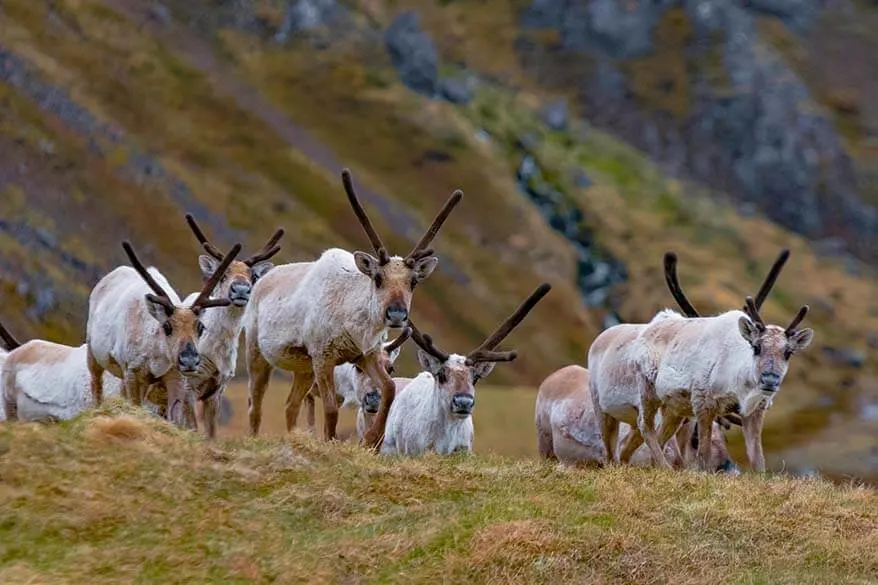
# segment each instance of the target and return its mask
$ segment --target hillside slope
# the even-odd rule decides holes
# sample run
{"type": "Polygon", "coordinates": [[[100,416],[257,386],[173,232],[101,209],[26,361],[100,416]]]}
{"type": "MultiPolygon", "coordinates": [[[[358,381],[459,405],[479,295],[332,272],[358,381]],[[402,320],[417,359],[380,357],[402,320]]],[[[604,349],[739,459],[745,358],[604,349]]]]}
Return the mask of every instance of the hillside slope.
{"type": "Polygon", "coordinates": [[[9,583],[223,582],[232,583],[512,582],[517,583],[874,583],[878,568],[878,498],[873,490],[779,477],[725,477],[628,469],[565,472],[549,465],[475,456],[445,459],[389,460],[343,444],[328,445],[295,435],[292,441],[238,440],[211,445],[129,408],[110,407],[58,426],[8,425],[0,427],[0,582],[9,583]]]}
{"type": "MultiPolygon", "coordinates": [[[[862,414],[878,402],[874,354],[878,341],[878,301],[872,269],[856,260],[819,257],[807,241],[751,211],[743,214],[724,194],[669,176],[646,155],[572,114],[565,124],[548,124],[542,110],[558,98],[518,53],[521,10],[531,3],[490,0],[475,2],[346,2],[216,1],[60,0],[49,3],[15,0],[3,3],[0,35],[0,289],[4,303],[2,318],[20,337],[40,336],[73,344],[82,341],[88,292],[100,276],[123,261],[119,240],[129,237],[146,260],[162,268],[182,292],[198,287],[197,248],[182,219],[191,210],[224,248],[240,238],[248,249],[259,245],[277,224],[288,229],[280,261],[310,259],[329,246],[362,247],[367,244],[343,197],[338,172],[349,165],[380,230],[395,251],[410,247],[453,188],[462,188],[467,196],[436,241],[441,267],[415,294],[413,314],[444,348],[464,351],[473,346],[543,279],[555,289],[507,343],[522,350],[518,361],[495,369],[491,383],[535,385],[554,368],[583,360],[587,347],[601,328],[618,320],[642,321],[671,302],[661,276],[661,255],[667,248],[679,251],[684,284],[703,314],[738,306],[756,287],[780,247],[791,247],[792,259],[764,310],[766,318],[785,324],[803,302],[813,306],[808,319],[817,332],[815,346],[796,360],[770,418],[766,445],[797,448],[807,444],[818,430],[857,427],[859,437],[874,436],[876,419],[862,414]],[[421,33],[432,35],[436,79],[465,79],[466,100],[433,99],[404,86],[387,49],[386,31],[411,7],[420,15],[404,32],[423,46],[421,33]]],[[[874,465],[871,441],[857,439],[842,458],[841,473],[874,465]]],[[[415,368],[414,351],[404,349],[399,371],[415,368]]],[[[532,34],[550,42],[553,33],[542,30],[532,34]]]]}

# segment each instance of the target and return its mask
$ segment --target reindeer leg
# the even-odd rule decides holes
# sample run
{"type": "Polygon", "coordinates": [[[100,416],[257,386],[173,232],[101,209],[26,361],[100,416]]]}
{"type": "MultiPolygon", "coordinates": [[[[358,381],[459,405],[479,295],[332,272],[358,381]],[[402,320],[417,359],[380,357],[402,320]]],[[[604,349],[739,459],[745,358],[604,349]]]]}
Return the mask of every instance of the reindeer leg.
{"type": "Polygon", "coordinates": [[[142,375],[133,370],[126,370],[124,374],[123,383],[124,389],[132,403],[136,406],[141,406],[143,397],[146,393],[147,387],[142,375]]]}
{"type": "Polygon", "coordinates": [[[709,471],[709,466],[712,444],[712,431],[715,418],[715,413],[709,410],[696,411],[696,418],[698,425],[698,443],[697,457],[699,469],[703,471],[709,471]]]}
{"type": "Polygon", "coordinates": [[[631,431],[625,439],[623,443],[619,459],[620,462],[624,464],[628,464],[632,456],[643,443],[644,442],[644,438],[639,429],[635,426],[631,427],[631,431]]]}
{"type": "Polygon", "coordinates": [[[309,432],[312,435],[316,435],[316,425],[315,402],[315,398],[313,393],[309,392],[305,397],[307,410],[306,411],[306,421],[309,432]]]}
{"type": "MultiPolygon", "coordinates": [[[[99,407],[102,403],[103,397],[103,374],[104,370],[94,357],[89,346],[87,349],[87,365],[90,375],[90,388],[93,401],[95,407],[99,407]]],[[[123,391],[126,389],[123,384],[123,391]]]]}
{"type": "Polygon", "coordinates": [[[312,387],[314,380],[314,373],[300,373],[298,372],[293,374],[293,380],[290,392],[287,398],[285,407],[286,425],[287,431],[290,432],[295,428],[298,418],[302,401],[307,395],[310,399],[309,422],[309,428],[313,435],[314,421],[313,405],[314,399],[308,394],[312,387]]]}
{"type": "MultiPolygon", "coordinates": [[[[601,437],[603,442],[608,464],[616,462],[616,448],[618,443],[618,439],[620,422],[616,419],[602,412],[598,416],[601,437]]],[[[620,458],[620,462],[627,463],[627,461],[620,458]]]]}
{"type": "Polygon", "coordinates": [[[659,442],[655,425],[655,417],[661,407],[661,403],[655,392],[654,386],[646,381],[642,381],[640,392],[640,401],[641,403],[638,415],[638,426],[651,453],[654,466],[669,469],[671,468],[664,454],[663,446],[659,442]]]}
{"type": "MultiPolygon", "coordinates": [[[[665,412],[663,414],[662,424],[658,432],[658,439],[660,446],[664,451],[669,442],[675,435],[681,424],[683,417],[675,414],[665,412]]],[[[674,452],[671,465],[678,468],[682,468],[684,464],[683,458],[676,440],[673,440],[671,445],[674,452]]]]}
{"type": "Polygon", "coordinates": [[[378,412],[374,417],[372,423],[364,434],[360,444],[373,449],[379,449],[383,441],[389,410],[395,398],[396,386],[384,366],[373,353],[365,356],[360,362],[360,366],[364,373],[368,376],[374,387],[381,388],[381,404],[378,412]]]}
{"type": "Polygon", "coordinates": [[[765,472],[765,462],[762,443],[762,431],[764,423],[765,408],[758,408],[748,416],[743,418],[743,432],[746,450],[751,468],[760,473],[765,472]]]}
{"type": "Polygon", "coordinates": [[[334,365],[328,363],[320,362],[314,361],[315,380],[321,397],[323,401],[324,411],[324,439],[331,442],[337,438],[336,431],[338,419],[338,411],[337,396],[334,381],[334,365]]]}
{"type": "Polygon", "coordinates": [[[249,376],[248,384],[249,422],[250,436],[257,436],[261,425],[262,404],[272,370],[271,366],[264,358],[255,343],[255,339],[248,339],[247,350],[247,368],[249,376]]]}

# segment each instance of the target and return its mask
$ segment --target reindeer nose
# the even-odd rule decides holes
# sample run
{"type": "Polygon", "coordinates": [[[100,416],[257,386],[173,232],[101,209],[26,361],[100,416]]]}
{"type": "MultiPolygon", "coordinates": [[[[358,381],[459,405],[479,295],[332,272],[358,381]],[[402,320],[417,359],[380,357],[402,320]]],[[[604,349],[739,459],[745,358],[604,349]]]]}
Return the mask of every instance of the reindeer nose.
{"type": "Polygon", "coordinates": [[[378,412],[381,400],[381,392],[374,390],[365,393],[363,400],[363,410],[368,414],[374,414],[378,412]]]}
{"type": "Polygon", "coordinates": [[[188,375],[196,372],[201,360],[200,356],[195,346],[192,342],[187,342],[183,349],[178,356],[178,367],[181,373],[185,375],[188,375]]]}
{"type": "Polygon", "coordinates": [[[460,415],[467,416],[471,414],[474,407],[475,400],[473,395],[466,393],[457,393],[452,398],[451,404],[452,410],[455,414],[460,415]]]}
{"type": "Polygon", "coordinates": [[[760,386],[762,390],[767,391],[773,392],[777,391],[778,387],[780,383],[780,377],[777,373],[771,372],[763,372],[760,378],[760,386]]]}
{"type": "Polygon", "coordinates": [[[408,310],[402,305],[393,304],[388,307],[385,312],[385,319],[387,324],[392,327],[400,327],[404,326],[408,318],[408,310]]]}
{"type": "Polygon", "coordinates": [[[230,286],[229,299],[235,306],[244,306],[249,300],[251,294],[252,286],[247,282],[235,282],[230,286]]]}

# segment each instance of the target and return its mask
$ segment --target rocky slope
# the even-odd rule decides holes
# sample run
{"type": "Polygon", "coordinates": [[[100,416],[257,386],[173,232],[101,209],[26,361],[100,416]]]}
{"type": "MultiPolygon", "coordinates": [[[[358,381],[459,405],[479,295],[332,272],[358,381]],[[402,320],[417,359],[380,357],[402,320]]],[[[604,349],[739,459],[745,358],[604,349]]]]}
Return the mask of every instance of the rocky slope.
{"type": "MultiPolygon", "coordinates": [[[[197,287],[196,247],[182,217],[191,210],[224,247],[239,239],[248,247],[258,246],[277,224],[289,230],[280,260],[308,259],[330,246],[361,247],[367,244],[342,194],[338,171],[350,166],[377,225],[395,251],[410,247],[452,189],[462,188],[467,196],[437,241],[442,267],[415,295],[414,313],[445,347],[465,349],[476,343],[541,280],[553,282],[554,290],[511,340],[523,357],[492,375],[495,383],[535,384],[555,367],[582,360],[592,337],[617,320],[643,320],[670,301],[661,277],[661,254],[670,247],[680,252],[682,278],[703,313],[741,305],[782,245],[794,255],[764,313],[784,323],[803,302],[811,303],[817,345],[796,361],[769,428],[768,444],[806,445],[816,429],[877,424],[866,415],[878,399],[872,355],[878,342],[878,303],[873,298],[874,230],[871,129],[868,64],[831,69],[828,54],[840,61],[873,42],[855,23],[874,17],[873,9],[851,4],[844,13],[792,2],[789,15],[769,3],[640,3],[502,0],[414,2],[309,0],[273,1],[16,0],[3,3],[0,41],[0,267],[4,320],[23,337],[38,335],[72,343],[81,341],[89,289],[101,275],[124,260],[118,242],[127,237],[184,292],[197,287]]],[[[402,367],[413,367],[412,352],[404,352],[402,367]]],[[[865,446],[856,461],[872,461],[865,446]]]]}

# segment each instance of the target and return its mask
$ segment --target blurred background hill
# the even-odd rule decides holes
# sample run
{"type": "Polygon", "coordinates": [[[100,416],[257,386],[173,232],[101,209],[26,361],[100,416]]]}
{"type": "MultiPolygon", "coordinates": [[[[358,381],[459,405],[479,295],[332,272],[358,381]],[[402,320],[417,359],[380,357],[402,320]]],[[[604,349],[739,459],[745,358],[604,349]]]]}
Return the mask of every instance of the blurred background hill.
{"type": "MultiPolygon", "coordinates": [[[[183,295],[199,286],[198,250],[182,216],[191,211],[223,248],[242,240],[247,250],[258,246],[280,225],[288,230],[278,262],[311,259],[330,246],[362,250],[368,245],[343,196],[339,171],[350,166],[368,210],[393,251],[407,251],[455,187],[467,194],[436,241],[441,267],[415,294],[412,314],[442,347],[464,352],[475,345],[543,279],[555,285],[552,292],[507,343],[521,351],[519,361],[496,368],[491,383],[532,388],[558,366],[583,362],[593,336],[618,321],[643,321],[672,302],[662,278],[662,253],[678,251],[682,283],[703,314],[739,307],[753,293],[781,247],[791,248],[791,259],[763,312],[767,319],[785,325],[802,303],[810,304],[816,343],[793,361],[789,377],[768,418],[766,445],[773,458],[796,470],[871,477],[878,475],[878,378],[873,356],[878,348],[878,49],[878,4],[863,1],[769,0],[725,1],[513,0],[359,1],[325,0],[7,0],[0,5],[0,285],[3,321],[22,338],[40,337],[71,344],[82,343],[89,290],[102,275],[124,261],[119,241],[129,237],[145,260],[161,268],[183,295]]],[[[414,369],[413,350],[404,350],[400,369],[414,369]]],[[[532,411],[523,410],[520,425],[531,425],[532,411]]],[[[490,420],[490,402],[475,417],[490,420]]]]}

